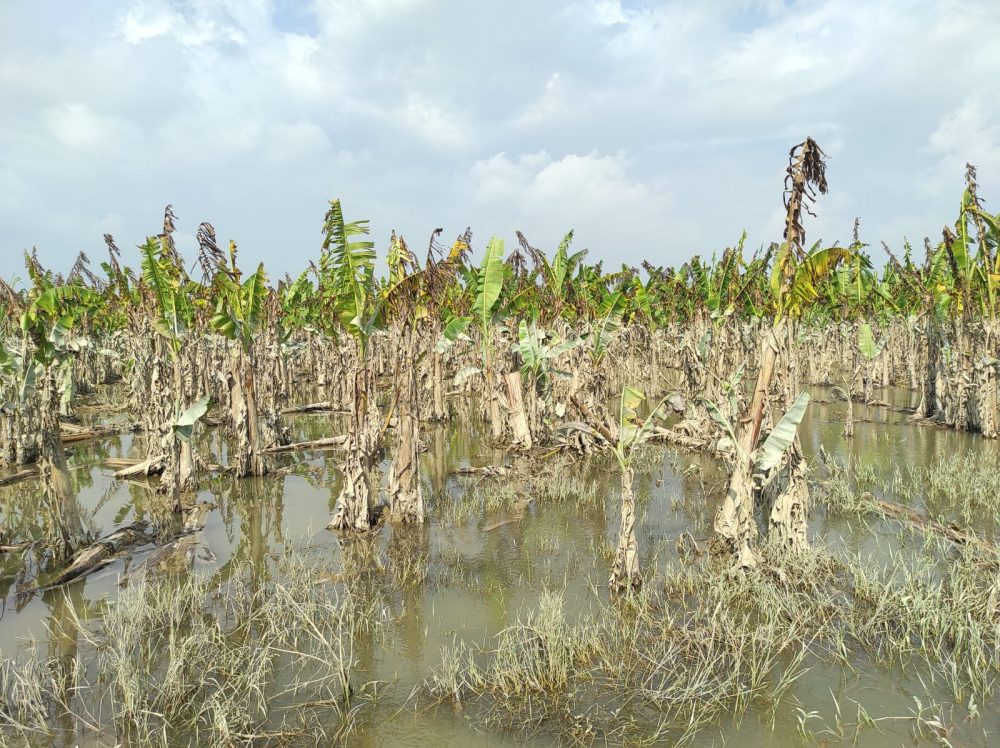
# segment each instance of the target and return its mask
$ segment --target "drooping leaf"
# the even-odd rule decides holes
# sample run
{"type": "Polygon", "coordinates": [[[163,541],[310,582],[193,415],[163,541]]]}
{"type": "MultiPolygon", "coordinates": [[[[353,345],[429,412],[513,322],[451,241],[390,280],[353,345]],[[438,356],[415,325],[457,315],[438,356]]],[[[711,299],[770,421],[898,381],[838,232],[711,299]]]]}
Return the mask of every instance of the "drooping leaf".
{"type": "Polygon", "coordinates": [[[545,357],[549,359],[554,359],[574,349],[583,343],[583,339],[579,337],[569,339],[557,342],[548,348],[545,353],[545,357]]]}
{"type": "Polygon", "coordinates": [[[190,440],[193,432],[194,426],[207,412],[210,404],[210,396],[206,395],[201,398],[184,411],[173,425],[174,432],[179,440],[186,442],[190,440]]]}
{"type": "Polygon", "coordinates": [[[518,333],[518,340],[515,345],[522,358],[522,370],[528,370],[536,369],[540,366],[543,356],[540,332],[533,323],[530,328],[523,319],[519,322],[518,333]]]}
{"type": "Polygon", "coordinates": [[[624,444],[630,444],[638,432],[639,427],[636,422],[638,418],[638,408],[645,399],[645,394],[636,388],[626,385],[622,390],[620,402],[619,418],[620,442],[624,444]]]}
{"type": "Polygon", "coordinates": [[[869,324],[866,322],[861,324],[859,329],[858,346],[861,353],[869,360],[876,358],[881,352],[884,346],[884,342],[876,344],[872,329],[869,324]]]}
{"type": "Polygon", "coordinates": [[[738,450],[739,448],[739,443],[732,425],[729,420],[721,411],[715,403],[704,398],[703,403],[708,411],[710,416],[715,423],[720,426],[733,443],[738,450]]]}
{"type": "Polygon", "coordinates": [[[443,336],[450,341],[454,342],[467,328],[472,319],[468,317],[452,317],[448,322],[442,332],[443,336]]]}
{"type": "Polygon", "coordinates": [[[775,426],[761,447],[759,456],[756,462],[756,470],[765,473],[778,464],[783,454],[794,441],[798,427],[806,411],[810,398],[809,392],[805,391],[798,396],[789,410],[775,426]]]}
{"type": "Polygon", "coordinates": [[[479,368],[474,366],[467,366],[458,371],[452,383],[456,386],[460,386],[471,377],[481,373],[483,371],[479,368]]]}
{"type": "Polygon", "coordinates": [[[175,293],[177,286],[176,281],[171,277],[165,262],[161,262],[161,257],[157,255],[157,240],[151,237],[144,245],[140,246],[143,282],[152,290],[157,303],[158,319],[165,323],[158,328],[168,336],[177,334],[179,326],[175,293]]]}
{"type": "Polygon", "coordinates": [[[366,341],[364,325],[359,325],[356,321],[369,319],[368,303],[374,287],[374,266],[375,258],[374,243],[369,240],[357,240],[353,238],[369,234],[368,221],[345,222],[340,199],[331,201],[324,223],[325,239],[320,261],[320,283],[324,302],[335,314],[341,325],[363,345],[366,341]]]}

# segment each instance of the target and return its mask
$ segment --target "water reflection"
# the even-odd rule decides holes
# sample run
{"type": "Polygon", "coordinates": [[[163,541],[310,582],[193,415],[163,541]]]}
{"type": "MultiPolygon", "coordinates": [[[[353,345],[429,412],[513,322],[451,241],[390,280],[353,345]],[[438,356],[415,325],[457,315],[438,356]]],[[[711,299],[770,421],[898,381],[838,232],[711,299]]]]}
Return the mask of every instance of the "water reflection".
{"type": "MultiPolygon", "coordinates": [[[[340,563],[336,579],[316,580],[351,595],[368,615],[385,615],[392,620],[384,638],[371,636],[363,618],[356,621],[355,659],[360,681],[385,681],[380,702],[356,737],[356,745],[492,745],[515,742],[512,737],[471,732],[463,716],[442,711],[398,711],[440,660],[441,648],[458,640],[481,642],[536,606],[541,590],[567,588],[568,610],[583,610],[605,588],[609,561],[606,554],[617,524],[617,475],[613,463],[599,456],[585,463],[538,463],[515,485],[453,476],[455,467],[509,462],[512,457],[480,442],[475,420],[458,428],[442,425],[424,429],[421,470],[431,521],[423,527],[388,528],[359,538],[339,537],[325,530],[340,490],[339,452],[300,453],[282,459],[283,474],[237,482],[222,474],[205,481],[196,499],[216,504],[204,527],[155,567],[158,574],[179,583],[194,572],[206,576],[213,587],[221,587],[244,561],[249,565],[251,590],[244,613],[252,621],[253,606],[276,575],[280,556],[319,553],[340,563]],[[523,494],[531,504],[518,514],[511,501],[523,494]]],[[[855,406],[856,434],[850,441],[842,436],[845,403],[818,401],[829,397],[819,388],[800,431],[806,454],[814,459],[821,445],[834,456],[871,465],[881,476],[972,451],[995,451],[998,446],[973,435],[906,423],[907,413],[883,407],[855,406]]],[[[0,555],[0,591],[5,601],[0,620],[0,651],[9,656],[26,633],[45,640],[70,700],[71,668],[79,666],[79,620],[99,622],[101,604],[116,597],[118,577],[138,565],[121,561],[94,578],[40,594],[14,611],[12,594],[31,587],[39,560],[32,553],[0,555]]],[[[702,455],[651,449],[636,477],[636,494],[640,513],[639,542],[645,576],[655,586],[656,567],[674,561],[673,542],[682,530],[704,539],[725,486],[724,466],[702,455]]],[[[142,440],[125,437],[73,449],[73,479],[83,515],[102,533],[138,519],[176,532],[175,518],[147,480],[113,481],[103,459],[140,454],[142,440]]],[[[44,537],[51,522],[40,505],[35,481],[0,488],[0,510],[5,538],[44,537]]],[[[794,687],[800,703],[829,710],[829,685],[839,694],[861,688],[857,678],[848,683],[840,666],[820,663],[794,687]]],[[[879,548],[892,533],[828,521],[819,510],[813,516],[813,536],[831,547],[879,548]]],[[[924,692],[911,682],[870,666],[862,669],[865,704],[881,699],[904,712],[911,693],[924,692]]],[[[795,742],[795,721],[785,714],[775,735],[753,720],[719,726],[728,741],[795,742]]],[[[290,419],[294,441],[304,441],[340,433],[342,417],[312,413],[290,419]]],[[[224,462],[228,446],[217,432],[209,431],[198,446],[207,462],[224,462]]],[[[898,409],[914,405],[908,390],[875,392],[898,409]]],[[[72,721],[59,717],[59,745],[75,745],[76,731],[72,721]]],[[[879,743],[897,744],[900,733],[879,743]]]]}

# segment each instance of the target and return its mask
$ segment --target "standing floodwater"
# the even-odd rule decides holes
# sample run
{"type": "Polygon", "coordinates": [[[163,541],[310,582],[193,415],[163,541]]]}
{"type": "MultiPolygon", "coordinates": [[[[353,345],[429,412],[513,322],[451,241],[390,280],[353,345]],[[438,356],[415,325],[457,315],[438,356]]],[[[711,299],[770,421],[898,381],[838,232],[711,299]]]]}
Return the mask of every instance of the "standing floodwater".
{"type": "MultiPolygon", "coordinates": [[[[824,443],[831,460],[852,461],[834,480],[817,468],[812,530],[818,548],[812,582],[765,576],[732,578],[716,562],[679,553],[675,540],[685,531],[703,541],[727,479],[717,461],[647,446],[637,463],[638,535],[647,580],[643,597],[616,609],[607,600],[606,575],[615,544],[617,482],[606,455],[568,464],[563,457],[507,460],[481,440],[473,422],[429,430],[420,460],[431,520],[423,527],[384,527],[368,536],[343,540],[324,528],[340,487],[334,453],[291,458],[283,474],[241,481],[221,474],[197,495],[214,504],[201,529],[178,539],[167,555],[148,545],[81,580],[37,591],[32,551],[11,551],[1,557],[5,597],[0,637],[6,695],[6,740],[41,745],[310,743],[323,737],[356,745],[476,745],[628,742],[658,733],[666,743],[688,736],[697,744],[743,741],[798,745],[804,738],[882,746],[908,743],[989,744],[987,734],[1000,727],[989,710],[995,650],[977,601],[956,597],[977,590],[976,568],[987,561],[916,527],[839,505],[825,510],[823,494],[858,496],[863,491],[937,513],[979,517],[984,538],[996,531],[996,512],[981,485],[998,456],[991,442],[935,427],[915,426],[885,408],[858,408],[855,438],[847,448],[838,437],[845,406],[818,390],[801,432],[810,459],[824,443]],[[457,469],[499,463],[511,466],[499,476],[457,469]],[[959,626],[946,606],[968,606],[969,620],[959,626]],[[856,576],[850,594],[837,588],[847,575],[856,576]]],[[[103,461],[138,453],[142,446],[127,435],[74,448],[69,463],[86,523],[105,532],[153,517],[148,480],[114,481],[103,461]]],[[[7,532],[46,521],[31,501],[37,485],[31,480],[0,489],[7,532]]],[[[300,415],[291,420],[296,442],[338,432],[340,421],[327,415],[300,415]]],[[[224,444],[208,435],[204,451],[213,461],[224,444]]]]}

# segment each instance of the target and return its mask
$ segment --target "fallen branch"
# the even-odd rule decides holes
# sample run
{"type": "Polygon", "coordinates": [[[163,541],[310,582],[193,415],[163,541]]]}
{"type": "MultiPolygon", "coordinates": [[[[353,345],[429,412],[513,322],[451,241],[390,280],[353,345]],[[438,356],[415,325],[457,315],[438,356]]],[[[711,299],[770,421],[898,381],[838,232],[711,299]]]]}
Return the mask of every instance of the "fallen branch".
{"type": "Polygon", "coordinates": [[[147,523],[139,521],[128,526],[121,528],[98,540],[74,554],[67,568],[50,584],[46,588],[51,589],[88,575],[113,562],[127,549],[136,545],[143,544],[149,540],[146,534],[147,523]]]}
{"type": "Polygon", "coordinates": [[[861,499],[868,502],[885,516],[905,521],[931,530],[945,538],[959,544],[982,544],[993,545],[971,533],[962,530],[952,525],[946,525],[921,514],[913,509],[897,503],[876,499],[870,492],[864,492],[861,499]]]}
{"type": "Polygon", "coordinates": [[[19,471],[8,476],[0,477],[0,486],[10,485],[38,475],[38,470],[34,468],[27,468],[19,471]]]}
{"type": "Polygon", "coordinates": [[[61,423],[60,435],[63,445],[77,444],[86,441],[120,435],[121,432],[119,428],[110,426],[100,426],[88,428],[82,427],[67,423],[61,423]]]}
{"type": "MultiPolygon", "coordinates": [[[[140,460],[133,458],[108,458],[104,460],[103,465],[109,468],[121,468],[114,473],[113,477],[117,479],[125,479],[137,476],[147,477],[162,474],[165,467],[163,455],[147,460],[140,460]]],[[[233,472],[236,468],[212,463],[205,463],[204,469],[213,472],[233,472]]]]}
{"type": "Polygon", "coordinates": [[[686,558],[703,555],[706,551],[701,548],[696,540],[689,532],[685,531],[680,534],[675,544],[676,550],[679,556],[686,558]]]}
{"type": "MultiPolygon", "coordinates": [[[[132,461],[132,464],[114,473],[114,478],[119,479],[142,475],[147,476],[162,473],[164,469],[165,457],[161,455],[142,461],[132,461]]],[[[122,463],[128,461],[123,458],[118,458],[117,462],[122,463]]],[[[105,465],[112,461],[108,460],[105,465]]],[[[108,465],[110,468],[114,465],[108,465]]]]}
{"type": "Polygon", "coordinates": [[[204,528],[205,520],[212,505],[203,502],[197,505],[188,513],[182,530],[174,539],[154,549],[137,565],[126,573],[119,582],[119,586],[126,586],[130,583],[144,579],[154,570],[160,571],[175,569],[188,568],[196,558],[208,561],[215,560],[215,556],[197,533],[204,528]]]}
{"type": "Polygon", "coordinates": [[[525,511],[532,501],[529,497],[518,501],[515,505],[514,510],[514,514],[505,520],[499,521],[483,528],[483,532],[489,532],[504,526],[518,522],[524,518],[525,511]]]}
{"type": "Polygon", "coordinates": [[[351,412],[340,408],[334,408],[330,401],[321,401],[298,406],[291,406],[286,408],[281,411],[282,415],[306,413],[329,412],[344,414],[351,412]]]}
{"type": "Polygon", "coordinates": [[[24,550],[31,546],[34,543],[31,541],[23,541],[25,542],[10,544],[0,544],[0,554],[12,553],[16,553],[24,550]]]}
{"type": "Polygon", "coordinates": [[[456,468],[451,473],[457,475],[474,475],[486,477],[502,477],[511,473],[511,466],[501,465],[499,466],[482,466],[480,467],[468,466],[456,468]]]}
{"type": "Polygon", "coordinates": [[[275,454],[298,451],[304,451],[318,449],[342,449],[346,444],[347,440],[347,436],[336,436],[305,442],[297,443],[275,447],[264,450],[267,454],[275,454]]]}

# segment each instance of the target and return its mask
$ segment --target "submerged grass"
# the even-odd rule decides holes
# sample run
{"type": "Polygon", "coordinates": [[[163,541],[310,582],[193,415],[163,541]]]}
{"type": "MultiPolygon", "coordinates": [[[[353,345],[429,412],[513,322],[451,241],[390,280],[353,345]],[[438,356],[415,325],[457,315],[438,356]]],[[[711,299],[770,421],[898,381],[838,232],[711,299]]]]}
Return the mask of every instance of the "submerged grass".
{"type": "Polygon", "coordinates": [[[150,581],[124,588],[99,629],[91,630],[67,603],[65,615],[49,630],[48,656],[41,656],[42,642],[30,642],[15,658],[0,660],[0,743],[33,745],[89,739],[100,745],[164,746],[186,744],[229,746],[265,741],[312,743],[342,738],[350,731],[358,710],[369,700],[369,687],[358,682],[355,640],[360,627],[370,636],[381,621],[373,602],[355,600],[350,593],[316,582],[329,575],[326,568],[283,558],[275,570],[276,582],[242,564],[233,569],[229,579],[218,585],[194,576],[172,584],[150,581]]]}
{"type": "Polygon", "coordinates": [[[873,510],[869,496],[903,504],[923,513],[930,519],[972,530],[979,534],[995,537],[1000,526],[1000,454],[992,449],[955,454],[928,465],[909,465],[886,476],[880,476],[874,465],[852,460],[842,462],[826,457],[827,479],[823,484],[823,501],[830,511],[840,514],[862,513],[873,510]]]}
{"type": "MultiPolygon", "coordinates": [[[[925,683],[942,683],[970,715],[993,692],[998,673],[1000,557],[985,559],[971,551],[949,554],[942,572],[940,548],[928,542],[922,563],[914,564],[911,556],[891,558],[883,569],[857,556],[845,562],[819,550],[793,556],[766,546],[761,569],[735,574],[728,565],[709,560],[693,565],[671,562],[660,584],[617,604],[596,602],[591,610],[569,617],[562,592],[544,593],[537,608],[500,633],[475,645],[462,641],[443,651],[442,662],[425,684],[428,693],[439,700],[462,701],[485,727],[508,729],[520,737],[543,733],[568,742],[688,742],[708,726],[725,718],[739,720],[751,713],[773,725],[780,716],[787,720],[795,708],[794,685],[813,667],[850,673],[860,664],[888,669],[902,666],[925,683]]],[[[800,712],[800,734],[818,739],[848,739],[853,732],[901,719],[932,738],[946,733],[937,704],[931,712],[921,706],[911,715],[870,716],[858,702],[856,720],[843,719],[835,695],[836,713],[800,712]],[[821,734],[805,728],[810,719],[830,726],[821,734]]]]}

